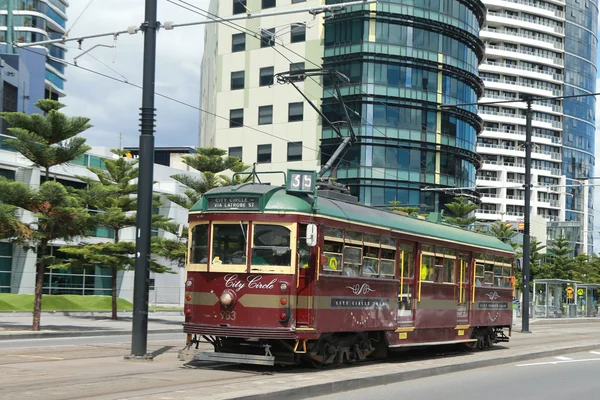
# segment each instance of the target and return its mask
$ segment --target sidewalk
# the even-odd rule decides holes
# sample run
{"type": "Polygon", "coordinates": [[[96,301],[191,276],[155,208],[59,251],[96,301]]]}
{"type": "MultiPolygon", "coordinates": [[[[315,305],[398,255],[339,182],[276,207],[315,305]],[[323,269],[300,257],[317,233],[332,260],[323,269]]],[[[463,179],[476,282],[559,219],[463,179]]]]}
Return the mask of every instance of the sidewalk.
{"type": "MultiPolygon", "coordinates": [[[[130,334],[132,329],[132,312],[118,312],[118,321],[110,320],[111,312],[43,312],[41,318],[41,332],[31,332],[32,318],[32,313],[22,312],[11,313],[7,312],[0,313],[0,340],[17,339],[26,339],[48,337],[74,337],[120,335],[130,334]]],[[[183,333],[183,326],[184,318],[181,312],[158,311],[149,313],[148,328],[148,334],[167,333],[183,333]]]]}
{"type": "MultiPolygon", "coordinates": [[[[110,312],[43,312],[41,318],[41,332],[31,332],[32,314],[27,312],[0,312],[0,340],[15,339],[26,339],[46,337],[70,337],[121,335],[130,334],[132,327],[132,312],[123,311],[118,314],[119,319],[115,321],[110,319],[110,312]]],[[[181,311],[156,311],[149,314],[148,330],[149,334],[166,333],[183,333],[182,325],[184,321],[184,317],[181,311]]],[[[536,326],[591,323],[596,322],[600,323],[600,317],[593,317],[583,318],[564,318],[530,319],[530,330],[535,330],[536,326]]],[[[513,325],[513,332],[521,331],[521,318],[516,318],[513,325]]]]}

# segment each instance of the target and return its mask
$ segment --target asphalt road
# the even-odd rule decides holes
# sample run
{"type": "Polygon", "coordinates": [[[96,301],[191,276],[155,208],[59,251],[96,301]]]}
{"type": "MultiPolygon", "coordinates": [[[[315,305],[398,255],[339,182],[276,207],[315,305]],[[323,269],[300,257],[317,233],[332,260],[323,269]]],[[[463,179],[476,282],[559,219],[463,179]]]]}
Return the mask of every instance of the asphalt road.
{"type": "Polygon", "coordinates": [[[313,398],[315,400],[360,400],[364,399],[393,400],[400,398],[429,399],[442,400],[448,399],[473,400],[495,400],[518,399],[536,400],[559,399],[588,399],[597,398],[600,388],[600,349],[596,351],[571,354],[526,362],[442,375],[382,386],[374,387],[313,398]]]}
{"type": "MultiPolygon", "coordinates": [[[[22,339],[16,339],[0,340],[0,349],[27,348],[38,347],[36,348],[65,346],[76,346],[90,344],[100,345],[103,344],[131,344],[132,335],[115,335],[113,336],[77,337],[42,338],[22,339]]],[[[169,333],[167,334],[152,334],[148,335],[148,341],[172,341],[183,348],[185,341],[185,334],[169,333]]]]}

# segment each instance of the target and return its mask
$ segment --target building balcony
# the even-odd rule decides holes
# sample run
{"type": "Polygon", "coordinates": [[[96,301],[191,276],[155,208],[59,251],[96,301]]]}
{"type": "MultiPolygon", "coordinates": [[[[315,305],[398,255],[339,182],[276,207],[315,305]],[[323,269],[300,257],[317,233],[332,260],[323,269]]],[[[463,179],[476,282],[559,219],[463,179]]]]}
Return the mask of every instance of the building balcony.
{"type": "Polygon", "coordinates": [[[535,15],[543,16],[548,18],[560,20],[564,19],[564,11],[556,10],[555,8],[530,0],[483,0],[483,2],[487,7],[494,6],[516,11],[520,11],[535,15]]]}
{"type": "Polygon", "coordinates": [[[514,80],[506,79],[500,79],[485,77],[481,77],[485,84],[485,88],[506,90],[529,93],[529,94],[549,97],[560,96],[562,95],[562,90],[554,89],[544,85],[536,85],[525,82],[518,79],[514,80]]]}
{"type": "Polygon", "coordinates": [[[529,18],[510,15],[506,13],[500,12],[488,11],[487,16],[487,22],[493,22],[500,23],[504,25],[510,25],[551,34],[556,34],[564,36],[564,27],[560,26],[558,22],[550,22],[535,20],[529,18]]]}
{"type": "Polygon", "coordinates": [[[564,65],[564,59],[561,58],[549,57],[534,52],[526,51],[504,46],[490,45],[486,45],[486,54],[493,56],[515,58],[526,61],[534,62],[552,66],[558,68],[562,68],[564,65]]]}
{"type": "MultiPolygon", "coordinates": [[[[477,113],[486,121],[513,124],[520,124],[525,125],[526,121],[526,116],[504,111],[494,111],[482,109],[477,113]]],[[[550,129],[558,129],[562,130],[562,123],[563,122],[549,119],[532,117],[532,125],[535,127],[550,129]]]]}
{"type": "MultiPolygon", "coordinates": [[[[503,129],[488,127],[484,127],[484,129],[479,136],[485,138],[501,138],[505,140],[519,140],[523,142],[525,141],[525,131],[519,131],[503,129]]],[[[532,134],[532,140],[534,144],[537,143],[542,144],[549,145],[562,146],[562,140],[560,137],[538,134],[534,131],[532,134]]]]}
{"type": "Polygon", "coordinates": [[[475,209],[475,217],[479,220],[499,220],[501,219],[501,215],[499,210],[475,209]]]}
{"type": "Polygon", "coordinates": [[[487,27],[482,29],[480,33],[480,38],[483,40],[488,39],[493,39],[501,41],[514,41],[516,37],[520,39],[519,43],[540,48],[544,48],[550,50],[564,50],[564,45],[561,40],[554,40],[547,38],[529,34],[508,31],[506,30],[487,27]]]}
{"type": "Polygon", "coordinates": [[[491,72],[506,75],[513,75],[548,81],[553,81],[557,83],[562,83],[564,80],[564,75],[522,66],[503,63],[486,61],[480,64],[480,72],[491,72]]]}

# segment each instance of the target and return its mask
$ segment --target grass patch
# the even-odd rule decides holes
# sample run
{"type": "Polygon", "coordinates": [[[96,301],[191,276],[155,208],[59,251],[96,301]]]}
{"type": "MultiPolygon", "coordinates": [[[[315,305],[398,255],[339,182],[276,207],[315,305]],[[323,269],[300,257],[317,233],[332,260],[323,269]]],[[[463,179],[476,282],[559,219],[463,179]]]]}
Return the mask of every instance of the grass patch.
{"type": "MultiPolygon", "coordinates": [[[[42,299],[42,311],[111,311],[111,296],[91,296],[69,295],[44,295],[42,299]]],[[[34,295],[22,294],[0,294],[0,311],[33,311],[34,295]]],[[[129,311],[133,309],[133,304],[119,297],[117,300],[117,309],[120,311],[129,311]]]]}

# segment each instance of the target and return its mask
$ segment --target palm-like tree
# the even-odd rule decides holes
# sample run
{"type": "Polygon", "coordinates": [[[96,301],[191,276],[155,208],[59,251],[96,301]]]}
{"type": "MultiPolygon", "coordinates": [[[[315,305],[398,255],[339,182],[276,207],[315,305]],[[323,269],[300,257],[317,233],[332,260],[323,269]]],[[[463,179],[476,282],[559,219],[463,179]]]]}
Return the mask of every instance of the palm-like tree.
{"type": "Polygon", "coordinates": [[[30,227],[19,219],[16,214],[18,207],[7,204],[0,203],[0,239],[13,239],[16,241],[23,241],[31,239],[31,231],[30,227]]]}
{"type": "Polygon", "coordinates": [[[237,184],[241,183],[241,179],[238,175],[233,180],[222,172],[229,170],[235,173],[245,171],[248,167],[239,158],[226,156],[226,150],[215,148],[196,148],[197,154],[183,157],[183,162],[192,168],[201,173],[201,176],[195,177],[182,174],[177,174],[170,177],[186,186],[187,188],[183,195],[171,195],[167,196],[168,199],[186,209],[189,209],[200,199],[201,195],[216,187],[237,184]]]}
{"type": "Polygon", "coordinates": [[[58,110],[66,106],[56,101],[48,99],[36,101],[35,105],[44,112],[44,115],[38,114],[29,115],[24,113],[14,112],[2,112],[1,117],[10,125],[9,132],[15,137],[4,140],[25,157],[45,170],[46,181],[51,176],[49,171],[52,166],[63,164],[73,160],[82,155],[91,148],[85,144],[86,138],[76,136],[90,128],[89,118],[81,117],[68,117],[58,110]]]}
{"type": "MultiPolygon", "coordinates": [[[[88,184],[87,188],[78,192],[81,197],[89,206],[99,209],[95,218],[98,225],[110,228],[114,231],[113,242],[100,245],[63,246],[60,251],[75,257],[71,261],[60,265],[64,268],[74,265],[88,267],[100,264],[111,267],[112,320],[117,320],[117,285],[118,271],[132,269],[134,265],[135,244],[131,242],[120,242],[120,229],[136,226],[136,218],[137,200],[135,196],[137,192],[137,186],[135,182],[139,175],[138,161],[125,158],[126,151],[115,149],[111,149],[112,153],[119,156],[115,159],[103,159],[105,169],[91,167],[87,168],[95,174],[98,180],[92,179],[88,177],[78,176],[79,179],[88,184]]],[[[155,272],[169,272],[167,268],[151,262],[151,269],[155,272]]],[[[153,215],[153,224],[167,223],[163,215],[153,215]]],[[[156,197],[154,205],[159,207],[160,203],[156,197]]]]}
{"type": "Polygon", "coordinates": [[[469,214],[477,208],[477,205],[473,203],[469,203],[467,197],[458,197],[454,199],[454,201],[444,205],[450,211],[451,215],[444,218],[449,222],[458,226],[465,227],[471,224],[476,221],[476,217],[468,217],[469,214]]]}
{"type": "Polygon", "coordinates": [[[40,330],[40,319],[41,313],[44,275],[46,266],[53,262],[52,258],[47,255],[49,242],[56,239],[68,241],[81,236],[86,236],[93,225],[93,221],[87,209],[81,205],[79,198],[70,194],[61,183],[50,181],[44,182],[37,191],[20,182],[10,181],[4,178],[0,178],[0,201],[15,207],[30,211],[37,220],[30,232],[32,245],[38,252],[37,256],[35,290],[32,330],[36,331],[40,330]]]}

